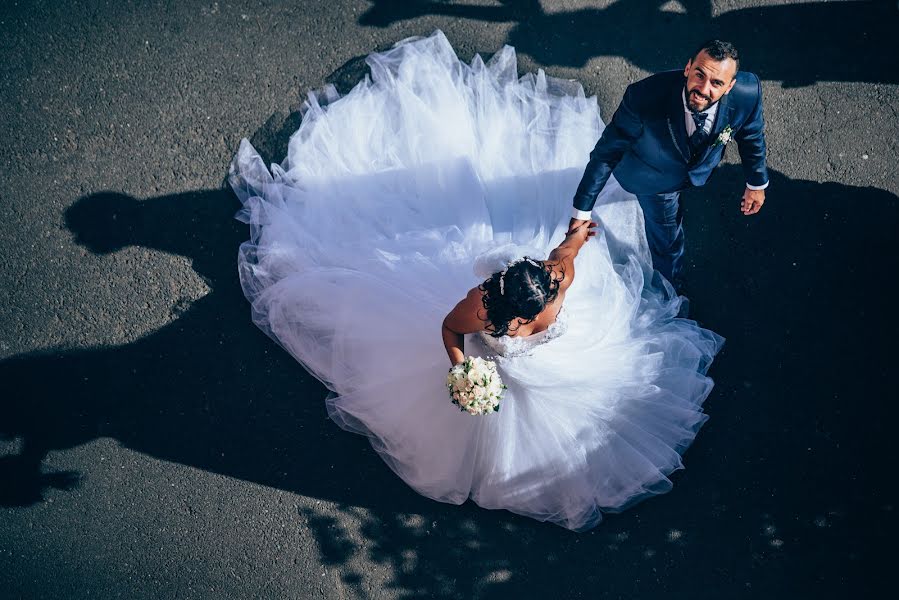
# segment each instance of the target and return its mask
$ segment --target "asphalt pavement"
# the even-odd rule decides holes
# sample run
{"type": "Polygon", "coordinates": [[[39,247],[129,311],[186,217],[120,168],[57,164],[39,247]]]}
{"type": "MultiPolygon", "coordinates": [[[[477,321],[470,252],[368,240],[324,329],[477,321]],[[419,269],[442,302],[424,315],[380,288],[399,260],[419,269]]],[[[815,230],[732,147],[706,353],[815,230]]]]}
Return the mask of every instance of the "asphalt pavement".
{"type": "Polygon", "coordinates": [[[5,0],[0,8],[0,598],[11,598],[711,598],[870,598],[889,583],[898,532],[891,473],[895,465],[897,298],[899,215],[899,55],[896,51],[897,2],[551,0],[207,2],[5,0]],[[763,212],[749,219],[738,212],[742,181],[735,151],[704,188],[685,194],[691,316],[728,339],[710,372],[717,384],[705,407],[711,418],[689,450],[672,492],[608,519],[592,532],[577,534],[501,511],[441,505],[416,495],[392,474],[362,438],[342,431],[326,417],[323,387],[253,326],[235,274],[237,247],[248,231],[232,217],[239,204],[222,182],[241,138],[248,137],[273,161],[281,161],[306,91],[332,83],[345,92],[364,75],[365,54],[440,28],[464,60],[515,45],[521,73],[537,70],[578,81],[597,99],[607,122],[626,85],[658,70],[682,67],[696,43],[715,34],[736,42],[745,68],[763,79],[771,182],[763,212]]]}

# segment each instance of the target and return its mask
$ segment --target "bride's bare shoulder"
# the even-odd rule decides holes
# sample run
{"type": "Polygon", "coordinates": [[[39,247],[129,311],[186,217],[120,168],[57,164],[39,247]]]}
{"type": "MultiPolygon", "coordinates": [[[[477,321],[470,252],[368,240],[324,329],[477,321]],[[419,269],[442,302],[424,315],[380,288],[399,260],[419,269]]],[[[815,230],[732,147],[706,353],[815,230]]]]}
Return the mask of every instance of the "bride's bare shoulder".
{"type": "Polygon", "coordinates": [[[448,328],[459,333],[471,333],[484,330],[486,325],[486,312],[484,308],[483,299],[484,292],[479,287],[475,287],[468,292],[465,298],[458,302],[451,312],[446,317],[444,323],[448,328]]]}

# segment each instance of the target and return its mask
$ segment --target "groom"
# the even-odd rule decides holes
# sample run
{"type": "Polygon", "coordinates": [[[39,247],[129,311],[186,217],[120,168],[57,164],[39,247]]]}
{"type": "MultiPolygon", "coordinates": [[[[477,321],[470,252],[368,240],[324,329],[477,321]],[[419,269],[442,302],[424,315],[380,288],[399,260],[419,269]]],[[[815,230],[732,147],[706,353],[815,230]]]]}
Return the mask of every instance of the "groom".
{"type": "Polygon", "coordinates": [[[682,284],[684,241],[679,195],[686,188],[703,185],[722,158],[726,144],[732,139],[736,141],[742,162],[746,186],[740,207],[744,215],[755,215],[762,207],[768,182],[760,79],[752,73],[738,72],[739,56],[733,44],[711,39],[700,46],[682,71],[669,71],[650,76],[628,87],[619,106],[595,147],[574,198],[574,208],[569,230],[588,222],[597,197],[612,173],[624,189],[636,195],[644,213],[646,232],[654,268],[680,288],[682,284]]]}

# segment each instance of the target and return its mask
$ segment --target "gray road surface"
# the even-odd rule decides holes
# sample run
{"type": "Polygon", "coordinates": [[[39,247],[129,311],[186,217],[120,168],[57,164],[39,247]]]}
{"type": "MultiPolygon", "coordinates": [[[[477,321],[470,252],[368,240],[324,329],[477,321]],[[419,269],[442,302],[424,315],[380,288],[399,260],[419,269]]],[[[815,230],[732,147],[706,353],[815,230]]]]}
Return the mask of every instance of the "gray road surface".
{"type": "Polygon", "coordinates": [[[0,598],[651,598],[868,598],[889,576],[897,531],[895,496],[888,493],[894,468],[897,236],[899,232],[897,11],[895,2],[550,0],[209,2],[4,0],[0,6],[0,434],[0,598]],[[706,406],[712,418],[690,450],[673,490],[579,535],[502,512],[441,505],[417,496],[398,481],[361,438],[343,432],[326,419],[321,386],[252,326],[235,277],[236,247],[248,234],[232,217],[237,202],[221,184],[232,154],[245,136],[279,161],[305,91],[333,81],[344,91],[362,76],[364,54],[442,28],[464,60],[511,43],[520,51],[520,69],[580,80],[609,117],[626,85],[654,71],[682,66],[694,43],[714,33],[733,39],[764,84],[772,182],[764,212],[750,220],[738,214],[739,170],[732,157],[707,187],[686,196],[690,290],[696,319],[729,339],[711,372],[718,383],[706,406]]]}

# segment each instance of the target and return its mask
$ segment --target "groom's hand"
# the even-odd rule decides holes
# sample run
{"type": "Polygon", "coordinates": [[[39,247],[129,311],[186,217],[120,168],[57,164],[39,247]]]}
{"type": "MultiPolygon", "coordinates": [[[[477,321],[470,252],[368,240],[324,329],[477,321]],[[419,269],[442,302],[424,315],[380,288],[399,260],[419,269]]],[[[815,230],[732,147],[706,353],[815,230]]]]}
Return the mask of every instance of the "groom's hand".
{"type": "Polygon", "coordinates": [[[753,215],[758,213],[765,201],[765,189],[760,189],[754,190],[747,187],[744,192],[741,204],[741,210],[744,215],[753,215]]]}

